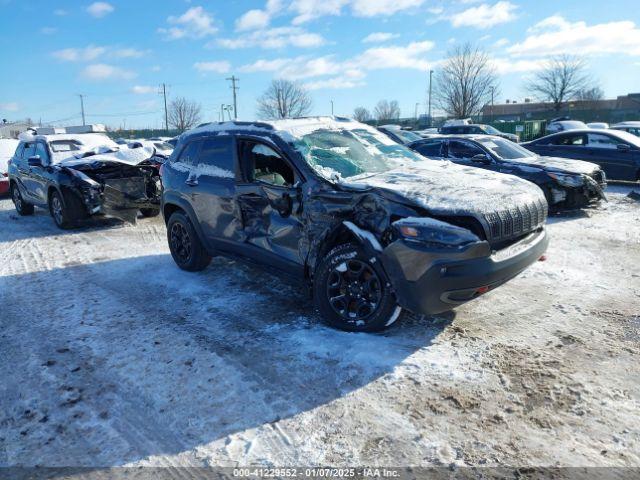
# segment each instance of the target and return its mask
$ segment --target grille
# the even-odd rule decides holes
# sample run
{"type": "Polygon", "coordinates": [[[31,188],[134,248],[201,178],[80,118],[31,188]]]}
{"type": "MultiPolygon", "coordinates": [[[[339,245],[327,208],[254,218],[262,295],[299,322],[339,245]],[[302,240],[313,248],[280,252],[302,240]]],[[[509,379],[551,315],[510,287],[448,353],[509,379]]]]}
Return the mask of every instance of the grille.
{"type": "Polygon", "coordinates": [[[547,214],[547,205],[542,199],[537,201],[512,208],[512,209],[493,212],[483,215],[489,230],[489,236],[488,240],[492,243],[500,242],[525,235],[538,228],[546,220],[547,214]]]}

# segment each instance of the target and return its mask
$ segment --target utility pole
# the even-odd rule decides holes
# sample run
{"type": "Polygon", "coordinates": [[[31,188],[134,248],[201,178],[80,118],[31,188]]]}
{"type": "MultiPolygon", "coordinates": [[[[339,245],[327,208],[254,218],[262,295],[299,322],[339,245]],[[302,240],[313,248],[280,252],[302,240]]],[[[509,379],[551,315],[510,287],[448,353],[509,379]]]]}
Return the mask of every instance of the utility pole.
{"type": "Polygon", "coordinates": [[[494,100],[494,96],[495,88],[493,85],[491,88],[490,86],[491,92],[491,101],[490,114],[491,122],[493,122],[493,114],[494,100]]]}
{"type": "Polygon", "coordinates": [[[332,100],[330,100],[331,106],[331,116],[334,116],[334,101],[332,100]]]}
{"type": "Polygon", "coordinates": [[[429,85],[428,106],[428,110],[429,124],[430,128],[433,124],[432,119],[432,82],[433,70],[429,70],[429,85]]]}
{"type": "Polygon", "coordinates": [[[415,105],[415,114],[414,116],[417,121],[418,118],[418,107],[420,103],[418,102],[416,102],[415,105]]]}
{"type": "Polygon", "coordinates": [[[165,121],[165,129],[168,134],[169,129],[168,126],[168,111],[167,106],[166,89],[166,85],[167,84],[163,83],[159,86],[161,87],[161,92],[158,92],[163,95],[164,101],[165,121]]]}
{"type": "Polygon", "coordinates": [[[86,125],[85,118],[84,101],[83,103],[84,95],[82,94],[78,94],[78,95],[80,99],[81,107],[82,123],[84,127],[86,125]]]}
{"type": "Polygon", "coordinates": [[[231,88],[233,91],[233,101],[234,115],[234,119],[237,119],[237,96],[236,92],[240,88],[236,86],[236,82],[239,82],[239,78],[235,77],[235,75],[232,75],[232,77],[225,79],[232,82],[231,88]]]}

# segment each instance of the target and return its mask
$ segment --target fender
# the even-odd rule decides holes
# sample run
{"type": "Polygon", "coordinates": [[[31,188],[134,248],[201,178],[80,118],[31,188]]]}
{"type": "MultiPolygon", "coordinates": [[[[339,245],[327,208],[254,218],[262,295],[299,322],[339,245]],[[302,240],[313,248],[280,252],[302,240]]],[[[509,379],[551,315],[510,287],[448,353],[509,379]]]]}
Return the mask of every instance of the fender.
{"type": "Polygon", "coordinates": [[[169,219],[165,217],[165,207],[168,205],[174,205],[180,208],[186,213],[201,241],[210,254],[214,254],[215,250],[202,231],[200,224],[197,220],[197,217],[190,203],[180,196],[173,192],[168,192],[164,191],[162,198],[161,211],[166,225],[169,219]]]}

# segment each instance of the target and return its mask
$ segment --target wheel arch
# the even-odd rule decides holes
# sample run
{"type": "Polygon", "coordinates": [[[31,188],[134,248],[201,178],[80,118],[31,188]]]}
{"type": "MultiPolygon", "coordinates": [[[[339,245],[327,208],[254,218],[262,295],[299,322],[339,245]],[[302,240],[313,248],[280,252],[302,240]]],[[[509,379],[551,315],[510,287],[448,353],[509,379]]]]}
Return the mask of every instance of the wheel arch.
{"type": "Polygon", "coordinates": [[[208,241],[201,228],[201,226],[197,216],[191,205],[187,201],[176,195],[169,194],[165,194],[162,201],[161,209],[166,226],[168,223],[171,215],[177,211],[181,211],[188,217],[201,241],[210,253],[214,251],[214,250],[208,241]]]}

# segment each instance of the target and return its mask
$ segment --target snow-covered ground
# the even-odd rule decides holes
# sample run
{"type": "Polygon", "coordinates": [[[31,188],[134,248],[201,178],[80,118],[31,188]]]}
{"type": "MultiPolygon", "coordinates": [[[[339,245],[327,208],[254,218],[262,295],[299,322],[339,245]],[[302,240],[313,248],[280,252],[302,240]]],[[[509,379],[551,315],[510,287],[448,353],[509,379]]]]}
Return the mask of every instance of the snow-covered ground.
{"type": "Polygon", "coordinates": [[[0,466],[219,465],[381,465],[640,466],[640,202],[626,197],[630,187],[610,187],[610,202],[595,210],[550,219],[551,242],[547,262],[539,262],[508,284],[449,314],[428,318],[411,318],[379,335],[343,333],[324,326],[312,309],[307,292],[255,268],[218,258],[202,273],[181,272],[169,257],[162,218],[141,220],[136,227],[105,219],[83,229],[62,233],[42,209],[32,217],[17,217],[9,200],[0,200],[0,466]]]}

